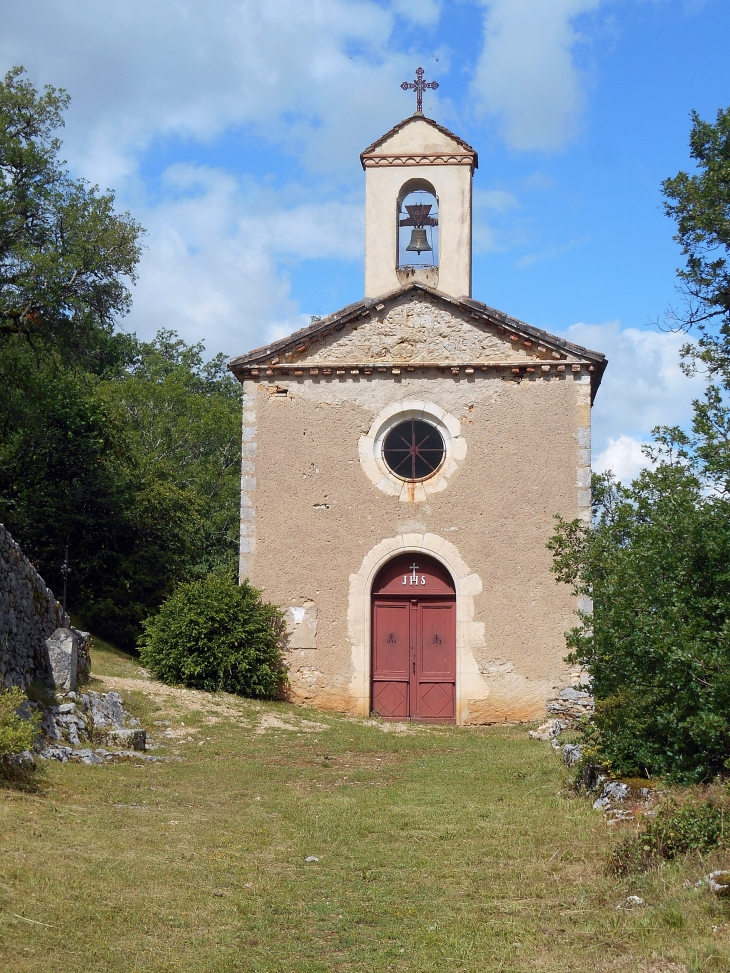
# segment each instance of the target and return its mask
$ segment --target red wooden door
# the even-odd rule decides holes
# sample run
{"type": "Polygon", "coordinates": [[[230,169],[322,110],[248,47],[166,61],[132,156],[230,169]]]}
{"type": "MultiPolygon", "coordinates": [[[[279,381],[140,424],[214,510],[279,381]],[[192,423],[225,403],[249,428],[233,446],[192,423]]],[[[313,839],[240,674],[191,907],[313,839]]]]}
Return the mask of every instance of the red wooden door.
{"type": "Polygon", "coordinates": [[[373,587],[372,630],[372,711],[386,719],[413,719],[431,722],[453,722],[455,718],[456,611],[454,585],[448,573],[436,560],[420,555],[409,554],[397,557],[381,570],[373,587]]]}

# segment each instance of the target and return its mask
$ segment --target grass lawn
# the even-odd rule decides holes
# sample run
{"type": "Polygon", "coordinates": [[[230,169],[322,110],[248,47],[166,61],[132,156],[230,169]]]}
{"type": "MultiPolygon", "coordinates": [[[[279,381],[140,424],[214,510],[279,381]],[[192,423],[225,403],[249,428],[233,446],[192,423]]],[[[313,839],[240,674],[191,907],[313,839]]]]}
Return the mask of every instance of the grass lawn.
{"type": "Polygon", "coordinates": [[[564,791],[564,771],[547,745],[530,741],[523,727],[467,728],[381,724],[280,705],[171,689],[146,679],[133,659],[97,641],[93,653],[94,689],[120,689],[128,706],[140,717],[168,762],[100,766],[49,764],[37,793],[0,789],[0,970],[48,973],[267,971],[294,973],[409,971],[508,971],[642,971],[650,973],[730,969],[730,905],[689,886],[713,868],[730,867],[729,856],[687,860],[630,880],[605,876],[605,854],[618,835],[587,802],[564,791]],[[616,909],[630,893],[645,898],[644,908],[616,909]]]}

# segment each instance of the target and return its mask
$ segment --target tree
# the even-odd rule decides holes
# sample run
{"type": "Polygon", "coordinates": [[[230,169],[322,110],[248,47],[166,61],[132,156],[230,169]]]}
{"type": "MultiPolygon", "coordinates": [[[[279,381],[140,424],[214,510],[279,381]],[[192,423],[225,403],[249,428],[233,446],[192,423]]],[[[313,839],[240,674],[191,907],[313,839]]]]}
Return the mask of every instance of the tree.
{"type": "Polygon", "coordinates": [[[724,497],[706,493],[701,464],[684,449],[689,438],[675,430],[678,439],[664,431],[653,452],[658,467],[645,471],[627,488],[607,476],[594,478],[594,522],[589,529],[581,521],[567,522],[558,517],[558,530],[550,542],[557,579],[573,586],[576,595],[593,598],[593,612],[579,612],[579,624],[566,634],[572,664],[578,663],[589,672],[596,701],[595,723],[600,736],[600,751],[616,773],[629,776],[665,776],[687,782],[707,779],[727,768],[730,754],[730,501],[724,497]]]}
{"type": "Polygon", "coordinates": [[[59,590],[64,547],[69,544],[71,568],[67,601],[82,625],[126,648],[134,648],[142,623],[181,582],[198,577],[217,567],[232,570],[236,564],[240,462],[240,387],[224,369],[221,355],[205,363],[200,345],[188,346],[172,332],[163,332],[151,343],[127,340],[127,363],[98,376],[77,367],[58,368],[55,358],[37,362],[30,347],[15,348],[12,358],[16,370],[24,375],[24,387],[11,386],[3,391],[6,419],[0,439],[0,517],[54,590],[59,590]]]}
{"type": "Polygon", "coordinates": [[[595,724],[599,750],[617,773],[629,775],[664,775],[682,781],[699,781],[730,769],[730,413],[725,402],[730,383],[730,111],[719,111],[715,125],[703,121],[693,112],[690,151],[699,171],[691,175],[682,172],[662,184],[666,213],[677,222],[677,236],[687,263],[677,272],[685,301],[683,311],[674,313],[674,321],[697,337],[681,351],[687,372],[703,366],[711,379],[703,399],[695,402],[691,431],[660,427],[653,431],[654,443],[647,451],[655,466],[624,487],[609,476],[594,478],[593,525],[558,520],[558,529],[551,541],[557,578],[593,600],[593,613],[579,613],[579,624],[566,636],[572,659],[587,668],[596,700],[595,724]]]}
{"type": "Polygon", "coordinates": [[[0,517],[54,590],[59,590],[64,548],[68,543],[71,567],[67,602],[81,624],[127,648],[133,648],[147,618],[180,584],[204,575],[214,567],[232,571],[236,558],[240,463],[240,387],[224,369],[224,355],[205,362],[202,344],[189,346],[168,330],[149,343],[119,332],[114,326],[130,305],[130,291],[140,254],[141,227],[127,214],[114,213],[114,196],[70,178],[58,158],[60,144],[53,134],[69,101],[64,92],[48,87],[40,95],[15,67],[0,85],[0,517]]]}
{"type": "Polygon", "coordinates": [[[675,238],[687,259],[685,267],[677,271],[684,299],[684,312],[674,314],[675,320],[686,329],[697,327],[699,344],[694,348],[688,346],[685,353],[697,358],[708,366],[711,373],[722,372],[727,383],[730,360],[730,264],[727,259],[730,248],[730,108],[718,111],[715,125],[703,121],[696,112],[692,112],[692,130],[690,136],[690,153],[699,170],[692,176],[683,171],[663,182],[662,191],[665,198],[665,212],[678,223],[675,238]]]}
{"type": "Polygon", "coordinates": [[[55,347],[65,356],[88,359],[94,348],[112,333],[115,321],[129,310],[131,300],[128,284],[134,281],[140,254],[141,226],[129,216],[114,213],[114,195],[70,177],[57,157],[61,144],[51,133],[63,124],[62,113],[70,101],[65,92],[47,85],[42,95],[24,77],[24,68],[14,67],[0,84],[0,347],[17,338],[28,342],[38,351],[55,347]]]}
{"type": "Polygon", "coordinates": [[[102,383],[101,393],[117,413],[133,442],[140,477],[173,485],[194,499],[196,562],[200,571],[219,566],[232,567],[235,562],[239,523],[241,438],[240,423],[241,387],[225,367],[226,355],[219,354],[207,362],[203,359],[204,344],[187,345],[173,331],[160,331],[152,343],[139,342],[123,374],[102,383]]]}

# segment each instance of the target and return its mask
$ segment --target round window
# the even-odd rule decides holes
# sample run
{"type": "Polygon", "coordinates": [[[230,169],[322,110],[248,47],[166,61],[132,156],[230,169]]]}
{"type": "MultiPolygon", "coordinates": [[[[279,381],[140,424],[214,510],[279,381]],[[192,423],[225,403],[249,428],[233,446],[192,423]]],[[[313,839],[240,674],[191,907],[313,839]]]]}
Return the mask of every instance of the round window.
{"type": "Polygon", "coordinates": [[[406,480],[423,480],[432,475],[442,464],[445,454],[445,445],[439,430],[432,424],[420,419],[409,419],[396,424],[386,435],[383,445],[383,458],[391,472],[406,480]]]}

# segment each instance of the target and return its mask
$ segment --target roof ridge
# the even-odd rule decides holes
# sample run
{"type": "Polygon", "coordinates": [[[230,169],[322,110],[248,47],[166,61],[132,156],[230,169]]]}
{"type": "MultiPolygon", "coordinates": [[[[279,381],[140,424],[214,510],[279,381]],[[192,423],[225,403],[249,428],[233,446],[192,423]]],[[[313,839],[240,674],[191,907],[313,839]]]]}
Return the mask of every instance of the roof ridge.
{"type": "Polygon", "coordinates": [[[470,310],[484,316],[498,327],[522,332],[525,336],[543,341],[552,346],[571,353],[589,357],[599,363],[606,363],[606,358],[604,354],[569,341],[491,307],[470,297],[455,298],[420,282],[412,282],[404,287],[400,287],[377,298],[366,298],[348,305],[291,334],[231,359],[228,366],[253,363],[275,354],[286,347],[334,328],[339,331],[348,321],[360,316],[365,312],[369,315],[371,308],[379,310],[389,301],[415,291],[420,291],[463,311],[470,310]]]}

